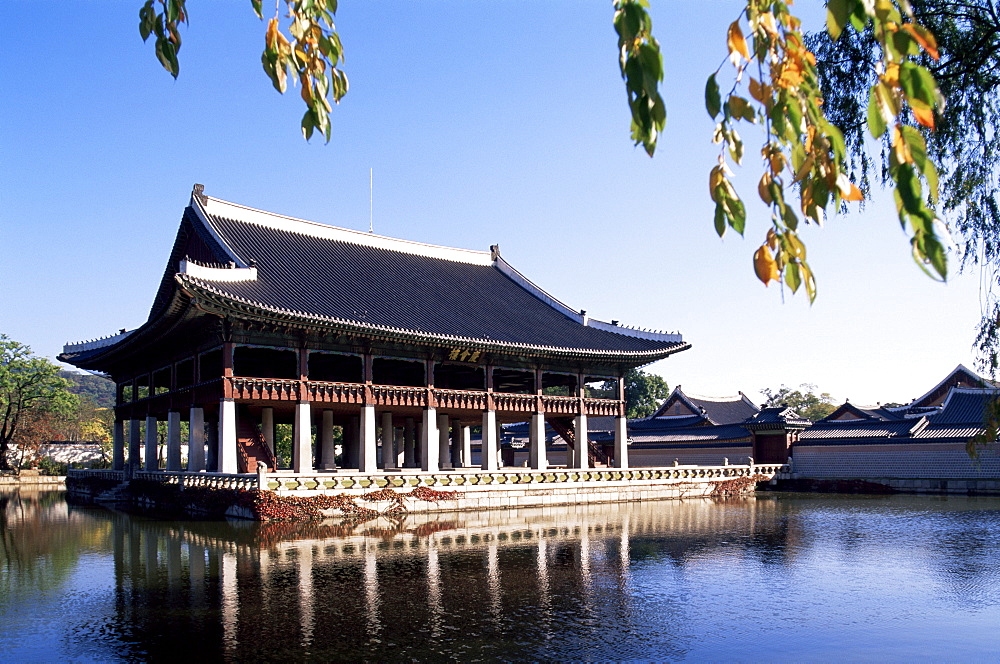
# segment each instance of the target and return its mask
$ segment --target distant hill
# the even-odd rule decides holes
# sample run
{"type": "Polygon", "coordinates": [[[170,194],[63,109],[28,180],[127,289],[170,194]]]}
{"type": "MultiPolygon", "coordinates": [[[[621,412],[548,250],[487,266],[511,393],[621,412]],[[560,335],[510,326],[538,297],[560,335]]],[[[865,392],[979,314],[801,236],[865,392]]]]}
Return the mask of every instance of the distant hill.
{"type": "Polygon", "coordinates": [[[100,408],[109,408],[115,406],[115,383],[109,379],[94,375],[62,370],[59,375],[70,382],[69,391],[75,394],[88,397],[100,408]]]}

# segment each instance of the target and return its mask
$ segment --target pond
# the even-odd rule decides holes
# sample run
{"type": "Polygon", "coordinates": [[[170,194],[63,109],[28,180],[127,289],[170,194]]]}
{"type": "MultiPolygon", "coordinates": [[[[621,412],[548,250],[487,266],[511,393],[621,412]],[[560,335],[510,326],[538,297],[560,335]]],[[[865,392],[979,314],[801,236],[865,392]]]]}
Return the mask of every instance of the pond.
{"type": "Polygon", "coordinates": [[[708,499],[382,518],[369,521],[266,525],[246,522],[162,521],[111,510],[67,504],[63,491],[0,493],[0,641],[5,661],[219,660],[223,661],[440,660],[901,661],[992,660],[1000,650],[1000,498],[835,495],[771,493],[724,501],[708,499]]]}

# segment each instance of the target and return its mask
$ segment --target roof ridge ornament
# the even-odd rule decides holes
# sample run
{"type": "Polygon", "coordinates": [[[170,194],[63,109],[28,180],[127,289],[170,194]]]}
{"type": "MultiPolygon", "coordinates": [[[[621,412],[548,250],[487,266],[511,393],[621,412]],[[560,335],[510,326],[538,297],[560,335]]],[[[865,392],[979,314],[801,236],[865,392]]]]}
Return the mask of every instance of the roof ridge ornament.
{"type": "Polygon", "coordinates": [[[204,185],[196,182],[193,186],[191,195],[193,199],[197,200],[200,204],[205,205],[207,202],[207,197],[204,193],[204,185]]]}

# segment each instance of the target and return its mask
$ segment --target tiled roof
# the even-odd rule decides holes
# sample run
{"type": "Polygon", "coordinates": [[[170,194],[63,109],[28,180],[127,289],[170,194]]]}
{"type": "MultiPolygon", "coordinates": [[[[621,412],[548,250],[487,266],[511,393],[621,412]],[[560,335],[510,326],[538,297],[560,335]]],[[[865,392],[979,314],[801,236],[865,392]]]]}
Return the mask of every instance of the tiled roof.
{"type": "Polygon", "coordinates": [[[953,388],[943,403],[940,412],[928,417],[931,425],[951,425],[962,424],[979,427],[984,423],[986,408],[990,401],[1000,398],[1000,391],[989,389],[961,388],[953,388]]]}
{"type": "Polygon", "coordinates": [[[208,198],[203,206],[194,201],[191,207],[227,254],[218,260],[232,259],[236,267],[256,264],[256,278],[243,281],[200,278],[189,274],[177,276],[183,288],[195,295],[229,301],[237,306],[357,331],[367,329],[390,334],[399,333],[454,343],[505,345],[536,349],[569,349],[586,353],[618,354],[659,358],[689,347],[679,335],[656,334],[589,320],[542,292],[502,261],[498,253],[465,251],[398,240],[273,215],[208,198]]]}
{"type": "Polygon", "coordinates": [[[800,433],[800,441],[839,439],[872,438],[880,439],[902,437],[909,437],[911,430],[917,426],[917,422],[910,420],[884,421],[880,420],[827,421],[821,420],[800,433]]]}
{"type": "Polygon", "coordinates": [[[657,430],[652,429],[639,431],[630,429],[630,437],[634,444],[641,447],[654,444],[691,443],[703,443],[728,441],[737,442],[750,441],[752,434],[744,427],[736,424],[701,427],[679,428],[672,428],[657,430]]]}
{"type": "Polygon", "coordinates": [[[786,406],[766,407],[751,418],[747,420],[746,425],[752,428],[766,428],[772,426],[791,427],[805,427],[811,424],[810,420],[801,417],[793,410],[786,406]]]}
{"type": "Polygon", "coordinates": [[[641,418],[630,420],[628,424],[630,430],[642,431],[647,430],[662,430],[691,427],[701,424],[708,424],[705,417],[700,415],[694,415],[682,417],[657,417],[641,418]]]}
{"type": "Polygon", "coordinates": [[[756,414],[760,409],[741,392],[737,396],[714,398],[684,394],[679,384],[652,416],[655,417],[665,416],[674,404],[681,404],[683,410],[696,414],[701,414],[712,424],[729,424],[742,422],[756,414]]]}

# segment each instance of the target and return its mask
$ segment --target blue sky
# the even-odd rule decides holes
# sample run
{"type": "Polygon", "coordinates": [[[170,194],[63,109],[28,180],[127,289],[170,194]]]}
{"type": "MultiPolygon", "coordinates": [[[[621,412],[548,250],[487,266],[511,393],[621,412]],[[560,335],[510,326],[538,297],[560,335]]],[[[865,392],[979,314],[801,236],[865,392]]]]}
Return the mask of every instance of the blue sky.
{"type": "MultiPolygon", "coordinates": [[[[820,292],[817,303],[762,286],[752,274],[751,255],[766,231],[767,211],[752,202],[758,175],[751,158],[735,180],[751,207],[746,239],[715,236],[706,179],[717,155],[703,103],[704,80],[725,58],[725,28],[737,15],[739,2],[653,2],[654,29],[666,57],[667,131],[653,160],[630,144],[624,88],[619,76],[610,2],[341,2],[337,20],[346,51],[351,90],[334,112],[331,143],[304,142],[297,127],[303,110],[296,90],[278,96],[259,66],[264,27],[244,1],[188,0],[192,23],[183,33],[180,78],[173,81],[136,30],[140,0],[41,2],[0,3],[0,56],[8,66],[0,114],[0,229],[5,247],[0,265],[0,331],[52,358],[66,342],[99,337],[144,321],[193,182],[205,183],[207,194],[263,209],[349,228],[368,229],[370,168],[374,170],[374,227],[379,234],[477,250],[497,243],[508,261],[556,297],[601,319],[682,333],[694,348],[649,368],[692,393],[719,396],[811,381],[840,400],[864,404],[911,399],[925,392],[960,362],[973,367],[971,347],[980,310],[979,274],[957,275],[946,285],[936,284],[916,269],[888,198],[805,233],[820,292]]],[[[801,3],[801,10],[818,15],[819,4],[801,3]]]]}

